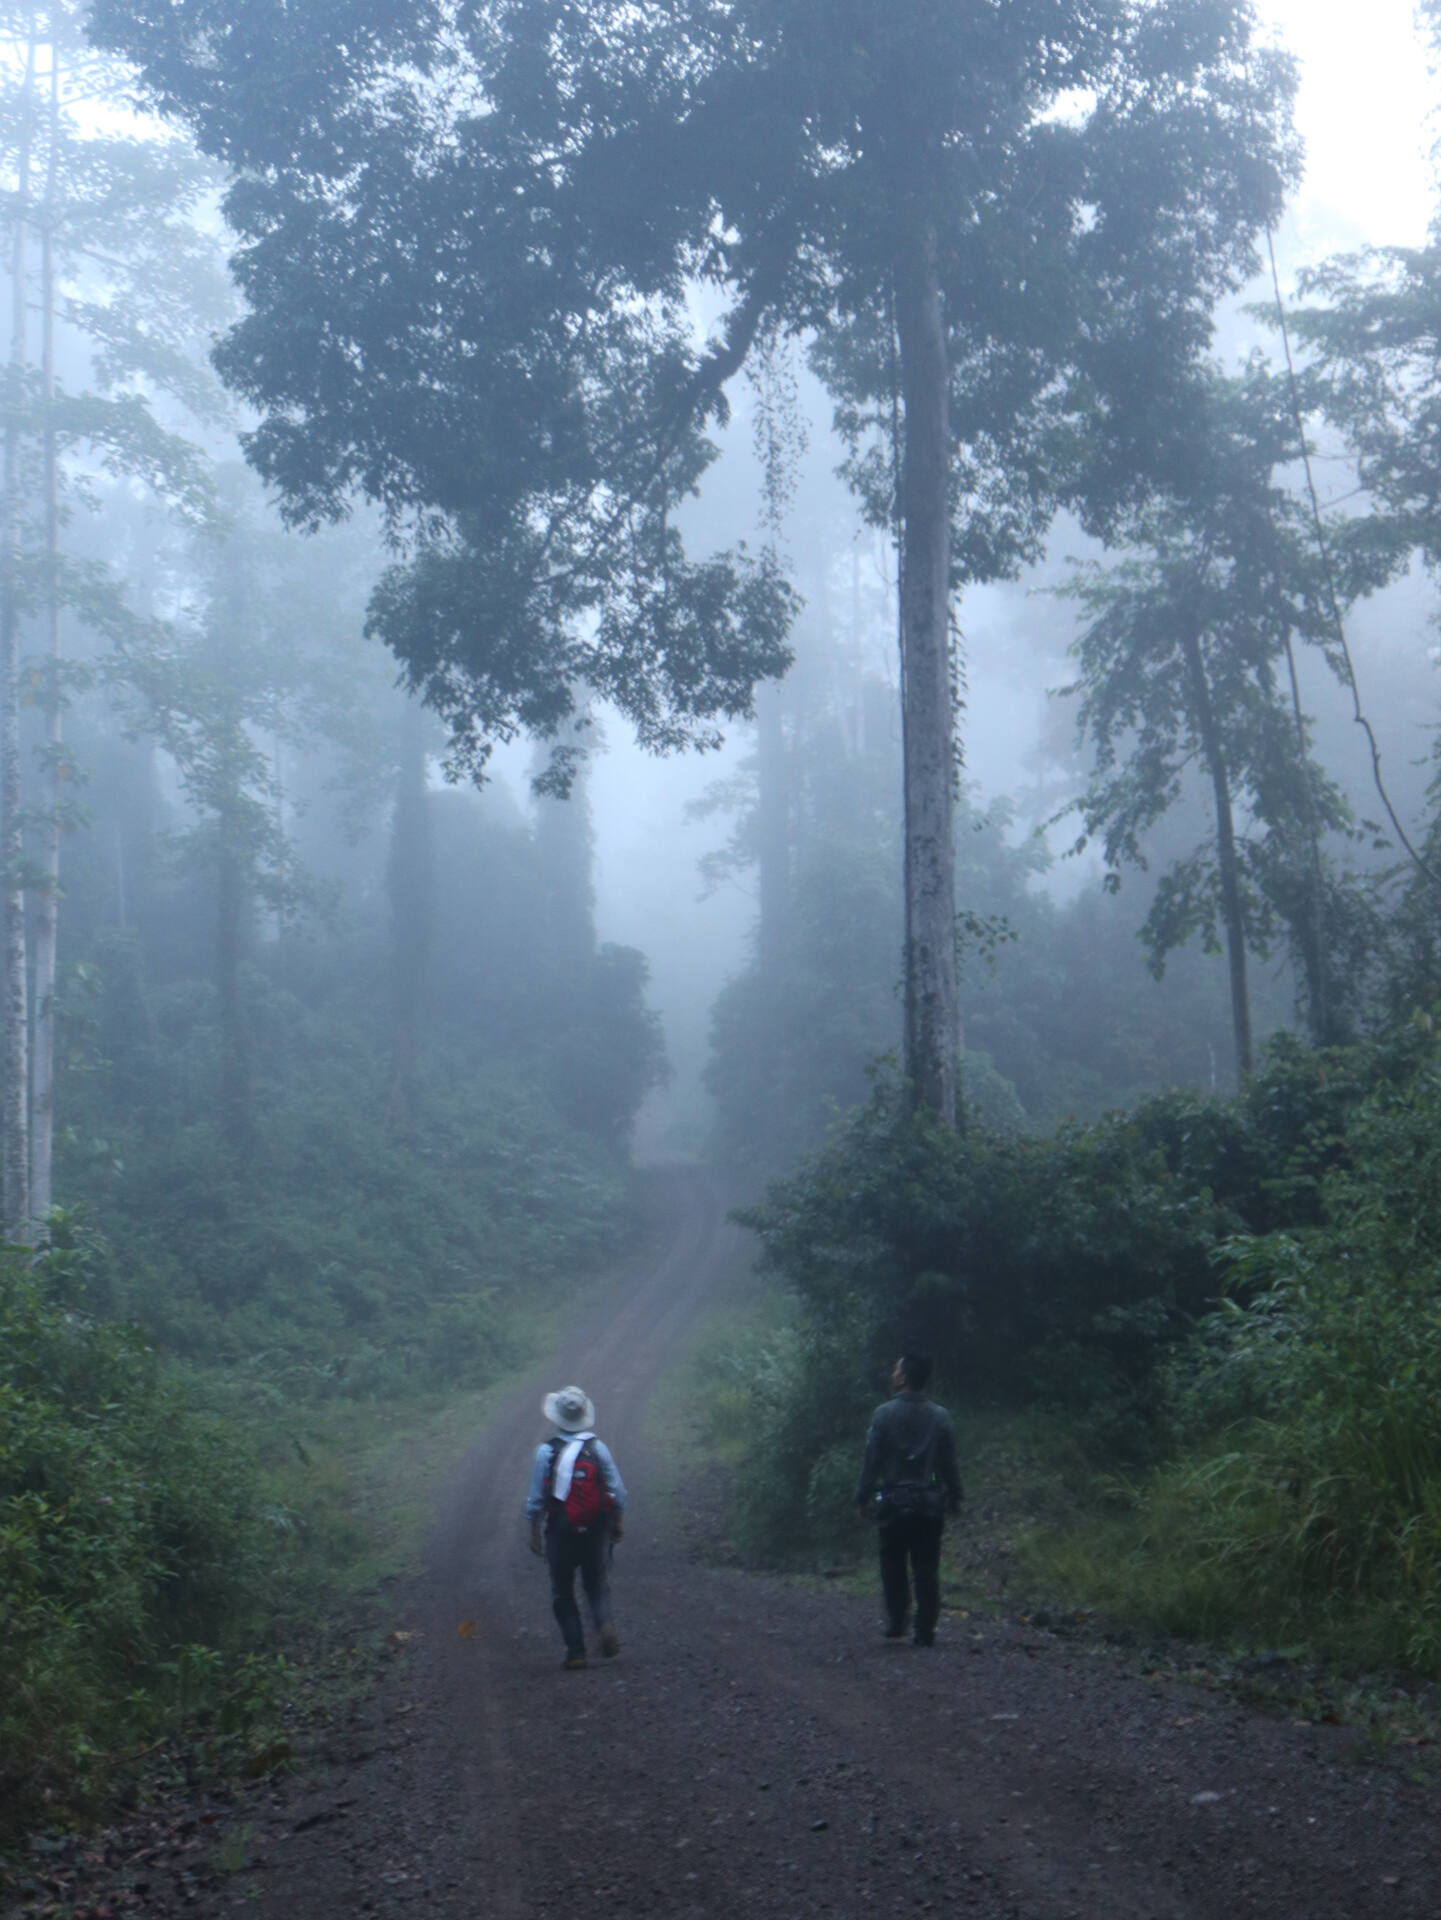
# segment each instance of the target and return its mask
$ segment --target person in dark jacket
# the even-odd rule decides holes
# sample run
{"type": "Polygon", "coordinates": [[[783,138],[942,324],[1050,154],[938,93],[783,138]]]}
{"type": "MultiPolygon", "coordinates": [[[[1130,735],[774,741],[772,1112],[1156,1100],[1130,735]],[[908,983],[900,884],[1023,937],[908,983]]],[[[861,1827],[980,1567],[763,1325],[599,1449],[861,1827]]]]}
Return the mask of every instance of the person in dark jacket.
{"type": "Polygon", "coordinates": [[[932,1369],[928,1356],[912,1352],[897,1360],[891,1376],[894,1397],[876,1409],[871,1421],[855,1501],[862,1518],[872,1513],[876,1521],[881,1582],[887,1618],[886,1637],[902,1638],[910,1621],[912,1578],[915,1596],[914,1645],[933,1646],[940,1607],[939,1560],[946,1515],[958,1512],[962,1495],[953,1424],[947,1411],[930,1400],[924,1390],[932,1369]]]}

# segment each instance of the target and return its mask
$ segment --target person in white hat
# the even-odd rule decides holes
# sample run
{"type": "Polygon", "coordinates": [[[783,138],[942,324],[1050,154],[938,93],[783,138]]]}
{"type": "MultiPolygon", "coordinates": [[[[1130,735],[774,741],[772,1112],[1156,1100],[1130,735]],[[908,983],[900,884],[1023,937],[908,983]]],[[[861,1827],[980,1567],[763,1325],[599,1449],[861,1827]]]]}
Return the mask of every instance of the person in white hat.
{"type": "Polygon", "coordinates": [[[551,1579],[553,1611],[565,1643],[564,1668],[581,1670],[588,1664],[581,1617],[574,1590],[578,1572],[605,1657],[615,1657],[620,1644],[612,1618],[608,1575],[612,1544],[622,1537],[627,1492],[609,1449],[594,1435],[595,1406],[581,1388],[570,1385],[544,1396],[542,1412],[557,1431],[537,1448],[525,1510],[529,1522],[531,1551],[547,1559],[551,1579]]]}

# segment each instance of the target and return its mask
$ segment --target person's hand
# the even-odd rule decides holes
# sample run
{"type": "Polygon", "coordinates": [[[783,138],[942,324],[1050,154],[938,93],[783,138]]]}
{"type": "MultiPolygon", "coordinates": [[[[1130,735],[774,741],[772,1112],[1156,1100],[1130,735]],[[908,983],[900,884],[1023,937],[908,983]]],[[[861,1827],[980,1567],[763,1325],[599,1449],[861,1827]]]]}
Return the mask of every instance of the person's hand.
{"type": "Polygon", "coordinates": [[[624,1537],[624,1524],[622,1515],[617,1513],[612,1516],[610,1524],[610,1534],[613,1542],[618,1542],[624,1537]]]}
{"type": "Polygon", "coordinates": [[[530,1523],[529,1540],[528,1544],[532,1553],[538,1556],[544,1555],[544,1545],[541,1520],[537,1518],[530,1523]]]}

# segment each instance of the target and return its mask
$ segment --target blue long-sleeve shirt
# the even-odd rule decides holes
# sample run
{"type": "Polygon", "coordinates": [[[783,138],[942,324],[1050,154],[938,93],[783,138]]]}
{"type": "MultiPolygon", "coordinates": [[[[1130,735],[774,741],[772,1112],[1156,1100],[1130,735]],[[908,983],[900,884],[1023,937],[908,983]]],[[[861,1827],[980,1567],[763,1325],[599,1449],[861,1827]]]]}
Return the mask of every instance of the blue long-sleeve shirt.
{"type": "MultiPolygon", "coordinates": [[[[536,1452],[525,1510],[527,1519],[533,1520],[543,1515],[545,1503],[545,1484],[551,1459],[552,1441],[539,1444],[536,1452]]],[[[591,1442],[604,1484],[618,1512],[624,1512],[627,1499],[626,1489],[613,1458],[605,1444],[591,1435],[591,1442]]],[[[567,1439],[575,1436],[557,1435],[558,1438],[567,1439]]]]}

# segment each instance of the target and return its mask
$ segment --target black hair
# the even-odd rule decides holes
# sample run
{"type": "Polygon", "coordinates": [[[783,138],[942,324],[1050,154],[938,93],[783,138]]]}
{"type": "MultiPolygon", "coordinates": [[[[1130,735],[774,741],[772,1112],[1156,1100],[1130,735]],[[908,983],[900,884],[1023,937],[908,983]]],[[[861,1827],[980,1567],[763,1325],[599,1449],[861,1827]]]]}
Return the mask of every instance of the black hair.
{"type": "Polygon", "coordinates": [[[932,1373],[932,1361],[929,1355],[920,1352],[908,1351],[901,1356],[901,1364],[908,1389],[919,1391],[924,1389],[932,1373]]]}

